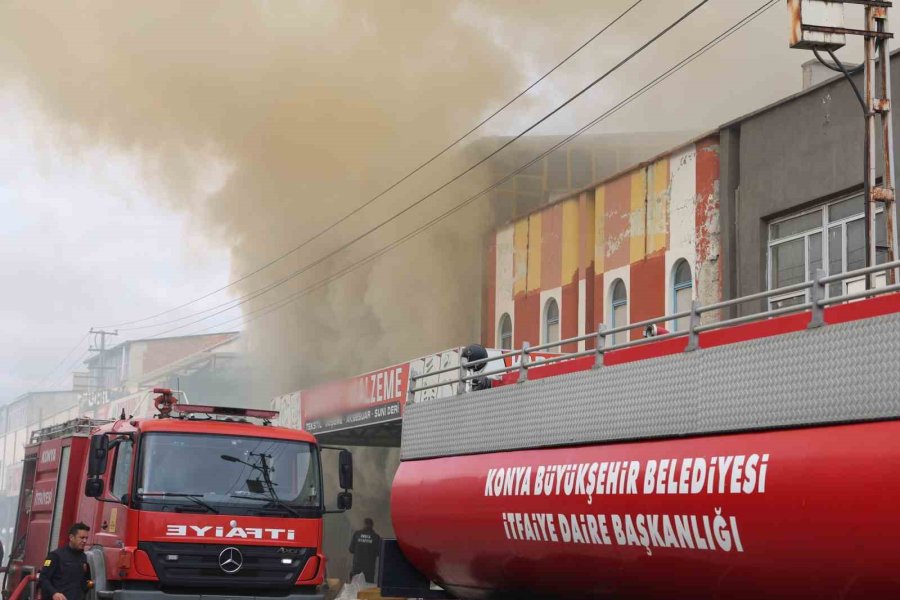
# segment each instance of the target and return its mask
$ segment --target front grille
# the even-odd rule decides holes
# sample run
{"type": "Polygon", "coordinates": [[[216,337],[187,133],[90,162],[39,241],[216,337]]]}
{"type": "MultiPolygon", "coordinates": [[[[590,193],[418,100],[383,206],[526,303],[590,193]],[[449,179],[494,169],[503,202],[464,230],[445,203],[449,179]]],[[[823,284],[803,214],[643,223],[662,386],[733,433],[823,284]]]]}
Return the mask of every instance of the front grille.
{"type": "Polygon", "coordinates": [[[212,544],[168,543],[154,543],[144,542],[139,544],[139,548],[147,552],[163,587],[216,587],[244,589],[251,588],[287,589],[293,586],[307,560],[316,553],[314,548],[212,544]],[[244,559],[241,566],[234,574],[223,571],[219,563],[219,557],[225,548],[237,548],[244,559]],[[291,559],[291,564],[283,564],[281,559],[291,559]]]}

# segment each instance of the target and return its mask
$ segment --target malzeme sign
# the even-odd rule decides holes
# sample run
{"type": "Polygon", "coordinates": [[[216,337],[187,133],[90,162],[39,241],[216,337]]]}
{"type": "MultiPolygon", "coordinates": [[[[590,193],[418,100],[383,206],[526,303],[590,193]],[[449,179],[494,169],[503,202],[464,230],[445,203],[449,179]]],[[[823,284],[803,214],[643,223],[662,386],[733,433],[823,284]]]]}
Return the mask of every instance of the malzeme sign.
{"type": "Polygon", "coordinates": [[[404,363],[354,377],[346,380],[331,382],[300,392],[299,396],[301,421],[304,429],[314,434],[367,425],[401,418],[406,398],[409,374],[409,363],[404,363]]]}
{"type": "MultiPolygon", "coordinates": [[[[278,397],[273,400],[273,408],[280,411],[279,425],[303,429],[316,434],[352,428],[401,419],[406,402],[411,371],[424,378],[417,380],[417,387],[445,383],[415,394],[415,401],[420,402],[456,394],[458,372],[453,371],[437,375],[428,375],[436,371],[458,366],[462,348],[456,347],[344,380],[329,383],[278,397]]],[[[485,370],[486,375],[502,367],[516,364],[518,356],[490,362],[485,370]]],[[[557,355],[545,353],[535,353],[530,356],[534,360],[557,355]]],[[[489,356],[498,356],[502,351],[489,349],[489,356]]]]}

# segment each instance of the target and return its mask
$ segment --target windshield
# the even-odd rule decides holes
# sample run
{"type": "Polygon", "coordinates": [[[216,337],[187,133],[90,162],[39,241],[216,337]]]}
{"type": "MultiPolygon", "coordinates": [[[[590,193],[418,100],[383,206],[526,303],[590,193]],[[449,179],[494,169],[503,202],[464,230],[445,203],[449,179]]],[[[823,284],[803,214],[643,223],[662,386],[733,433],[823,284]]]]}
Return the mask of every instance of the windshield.
{"type": "Polygon", "coordinates": [[[169,510],[173,508],[183,512],[215,512],[227,514],[280,514],[284,516],[307,516],[311,510],[319,510],[321,502],[317,451],[311,444],[277,439],[196,434],[151,433],[143,436],[141,470],[137,488],[137,497],[147,509],[169,510]]]}

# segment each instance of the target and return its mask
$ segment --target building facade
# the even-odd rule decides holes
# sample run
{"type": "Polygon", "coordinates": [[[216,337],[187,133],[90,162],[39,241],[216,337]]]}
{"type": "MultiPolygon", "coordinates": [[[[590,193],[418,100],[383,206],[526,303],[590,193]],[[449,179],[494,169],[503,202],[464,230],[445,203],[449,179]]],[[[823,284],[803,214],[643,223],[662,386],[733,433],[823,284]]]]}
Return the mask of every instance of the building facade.
{"type": "MultiPolygon", "coordinates": [[[[600,323],[612,328],[689,309],[693,298],[709,304],[722,297],[722,262],[720,258],[719,175],[719,136],[711,134],[588,187],[511,222],[491,234],[486,245],[483,294],[482,339],[485,346],[503,348],[520,347],[525,340],[534,346],[595,331],[600,323]]],[[[590,341],[559,348],[565,352],[592,347],[590,341]]],[[[669,324],[673,328],[684,327],[684,319],[669,324]]],[[[640,337],[641,331],[631,330],[630,337],[640,337]]],[[[617,335],[617,341],[625,341],[625,333],[617,335]]]]}
{"type": "MultiPolygon", "coordinates": [[[[864,127],[862,110],[848,82],[839,75],[770,106],[726,124],[721,129],[721,208],[723,228],[722,244],[725,261],[723,288],[725,297],[738,297],[811,279],[818,267],[833,275],[865,266],[863,179],[863,141],[864,127]]],[[[805,291],[739,307],[739,312],[745,314],[805,301],[805,291]]],[[[865,281],[858,279],[830,286],[828,293],[835,295],[863,288],[865,281]]],[[[887,237],[883,207],[876,211],[876,244],[883,245],[887,237]]],[[[880,126],[877,136],[877,172],[880,180],[882,172],[880,126]]],[[[900,76],[900,66],[895,53],[892,63],[892,82],[900,76]]],[[[862,73],[853,76],[859,88],[863,89],[862,73]]],[[[894,113],[895,146],[897,142],[898,114],[894,113]]],[[[887,252],[879,250],[878,261],[884,261],[887,252]]],[[[899,95],[896,82],[892,91],[895,98],[899,95]]],[[[875,284],[883,284],[884,276],[878,277],[875,284]]]]}

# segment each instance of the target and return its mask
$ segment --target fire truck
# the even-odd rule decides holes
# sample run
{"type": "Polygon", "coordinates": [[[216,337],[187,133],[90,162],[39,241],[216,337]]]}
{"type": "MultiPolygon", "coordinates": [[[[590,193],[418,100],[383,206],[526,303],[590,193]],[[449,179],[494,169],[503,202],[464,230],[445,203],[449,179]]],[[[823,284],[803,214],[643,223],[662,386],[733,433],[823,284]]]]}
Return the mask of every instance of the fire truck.
{"type": "MultiPolygon", "coordinates": [[[[400,465],[392,485],[391,510],[397,539],[385,542],[380,583],[384,595],[429,598],[542,597],[547,598],[844,600],[900,597],[900,510],[900,285],[891,283],[829,298],[825,287],[844,277],[867,277],[878,269],[870,268],[792,286],[789,291],[805,293],[795,305],[769,304],[784,288],[692,309],[688,312],[510,352],[522,359],[492,382],[479,371],[491,358],[470,360],[457,381],[479,383],[455,396],[408,404],[404,416],[400,465]],[[563,357],[530,361],[530,352],[560,345],[578,350],[563,357]],[[734,316],[727,311],[742,303],[764,304],[754,315],[734,316]],[[677,318],[690,322],[678,329],[677,318]]],[[[428,387],[412,375],[411,395],[428,387]]]]}
{"type": "MultiPolygon", "coordinates": [[[[304,432],[270,425],[276,411],[230,408],[179,403],[170,389],[155,389],[155,406],[159,413],[147,418],[100,422],[83,419],[35,432],[26,451],[15,536],[3,590],[7,597],[35,597],[35,579],[48,551],[66,543],[68,526],[80,520],[91,528],[87,556],[94,583],[91,593],[95,600],[196,599],[219,596],[235,599],[273,596],[293,600],[312,600],[324,596],[323,514],[327,512],[324,504],[320,449],[313,437],[304,432]]],[[[347,450],[340,450],[337,512],[351,508],[352,457],[347,450]]]]}

